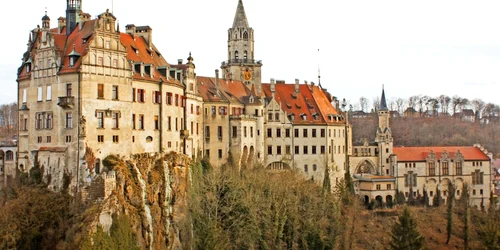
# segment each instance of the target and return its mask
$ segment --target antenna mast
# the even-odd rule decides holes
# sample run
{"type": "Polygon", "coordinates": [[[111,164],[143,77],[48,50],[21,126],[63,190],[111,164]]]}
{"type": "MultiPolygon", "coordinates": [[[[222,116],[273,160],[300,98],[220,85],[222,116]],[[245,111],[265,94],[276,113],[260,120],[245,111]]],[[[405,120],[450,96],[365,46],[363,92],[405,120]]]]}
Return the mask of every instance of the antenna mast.
{"type": "Polygon", "coordinates": [[[321,79],[320,72],[320,60],[319,47],[318,50],[318,85],[321,86],[321,84],[320,77],[321,79]]]}

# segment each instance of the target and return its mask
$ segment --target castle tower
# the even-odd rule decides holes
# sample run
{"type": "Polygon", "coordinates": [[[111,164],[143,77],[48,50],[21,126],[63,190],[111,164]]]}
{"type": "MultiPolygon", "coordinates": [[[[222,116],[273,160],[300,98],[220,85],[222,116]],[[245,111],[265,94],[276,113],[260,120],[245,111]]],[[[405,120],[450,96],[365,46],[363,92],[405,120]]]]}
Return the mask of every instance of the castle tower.
{"type": "Polygon", "coordinates": [[[378,121],[379,125],[376,134],[375,142],[377,143],[379,152],[379,161],[378,165],[379,167],[378,172],[383,175],[386,174],[392,174],[390,168],[390,157],[393,153],[393,139],[392,134],[389,123],[390,118],[390,114],[387,105],[384,88],[383,88],[380,103],[380,107],[378,111],[378,121]]]}
{"type": "Polygon", "coordinates": [[[242,0],[239,0],[232,27],[228,31],[228,60],[222,63],[221,68],[225,79],[242,80],[250,89],[254,86],[258,95],[262,94],[261,81],[261,70],[262,62],[254,59],[254,30],[249,26],[242,0]]]}
{"type": "Polygon", "coordinates": [[[42,18],[42,28],[45,29],[50,29],[50,19],[48,15],[47,16],[47,11],[45,11],[45,15],[42,18]]]}
{"type": "Polygon", "coordinates": [[[81,8],[82,0],[67,0],[66,19],[66,35],[70,35],[76,27],[77,24],[80,20],[81,8]]]}

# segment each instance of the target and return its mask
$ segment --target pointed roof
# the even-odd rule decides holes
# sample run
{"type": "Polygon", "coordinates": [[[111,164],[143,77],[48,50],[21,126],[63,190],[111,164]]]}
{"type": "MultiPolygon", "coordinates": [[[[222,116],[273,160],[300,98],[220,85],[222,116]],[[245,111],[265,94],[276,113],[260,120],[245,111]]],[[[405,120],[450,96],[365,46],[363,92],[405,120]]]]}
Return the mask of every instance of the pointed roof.
{"type": "Polygon", "coordinates": [[[386,101],[384,88],[383,87],[382,94],[380,102],[380,108],[379,106],[380,111],[388,111],[387,105],[386,101]]]}
{"type": "Polygon", "coordinates": [[[242,1],[243,0],[239,0],[233,24],[233,28],[240,27],[249,27],[248,22],[244,8],[242,1]]]}

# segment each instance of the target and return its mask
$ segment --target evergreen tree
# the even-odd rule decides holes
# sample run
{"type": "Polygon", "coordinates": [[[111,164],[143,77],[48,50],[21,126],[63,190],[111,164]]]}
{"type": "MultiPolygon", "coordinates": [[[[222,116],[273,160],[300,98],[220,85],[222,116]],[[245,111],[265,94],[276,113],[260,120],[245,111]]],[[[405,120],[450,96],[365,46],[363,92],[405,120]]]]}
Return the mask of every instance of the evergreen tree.
{"type": "Polygon", "coordinates": [[[326,164],[325,169],[325,171],[323,183],[323,187],[322,191],[323,195],[328,194],[326,193],[330,194],[331,192],[331,182],[329,174],[330,174],[329,168],[326,164]]]}
{"type": "Polygon", "coordinates": [[[441,192],[437,187],[436,192],[436,196],[434,196],[433,205],[433,206],[438,207],[441,205],[442,200],[441,196],[441,192]]]}
{"type": "Polygon", "coordinates": [[[455,189],[454,185],[450,182],[448,185],[448,194],[446,203],[447,207],[447,239],[446,244],[450,244],[449,243],[451,236],[453,223],[452,218],[453,210],[453,206],[455,195],[455,189]]]}
{"type": "Polygon", "coordinates": [[[393,225],[391,235],[392,241],[390,244],[390,249],[396,250],[415,249],[424,249],[424,239],[418,231],[417,226],[417,222],[409,210],[408,206],[405,206],[401,215],[399,217],[397,222],[393,225]]]}
{"type": "Polygon", "coordinates": [[[462,202],[462,206],[464,211],[463,216],[464,229],[463,234],[464,248],[465,250],[469,249],[469,244],[470,236],[469,232],[470,220],[470,189],[466,182],[465,184],[464,182],[461,200],[462,202]]]}

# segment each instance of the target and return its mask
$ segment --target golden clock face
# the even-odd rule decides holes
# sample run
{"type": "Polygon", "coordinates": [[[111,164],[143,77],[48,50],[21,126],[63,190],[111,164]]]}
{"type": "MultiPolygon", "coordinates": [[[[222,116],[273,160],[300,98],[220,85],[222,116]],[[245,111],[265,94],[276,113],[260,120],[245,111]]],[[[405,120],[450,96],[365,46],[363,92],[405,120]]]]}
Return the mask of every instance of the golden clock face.
{"type": "Polygon", "coordinates": [[[244,71],[243,74],[244,80],[251,80],[252,76],[251,72],[247,70],[248,71],[244,71]]]}

